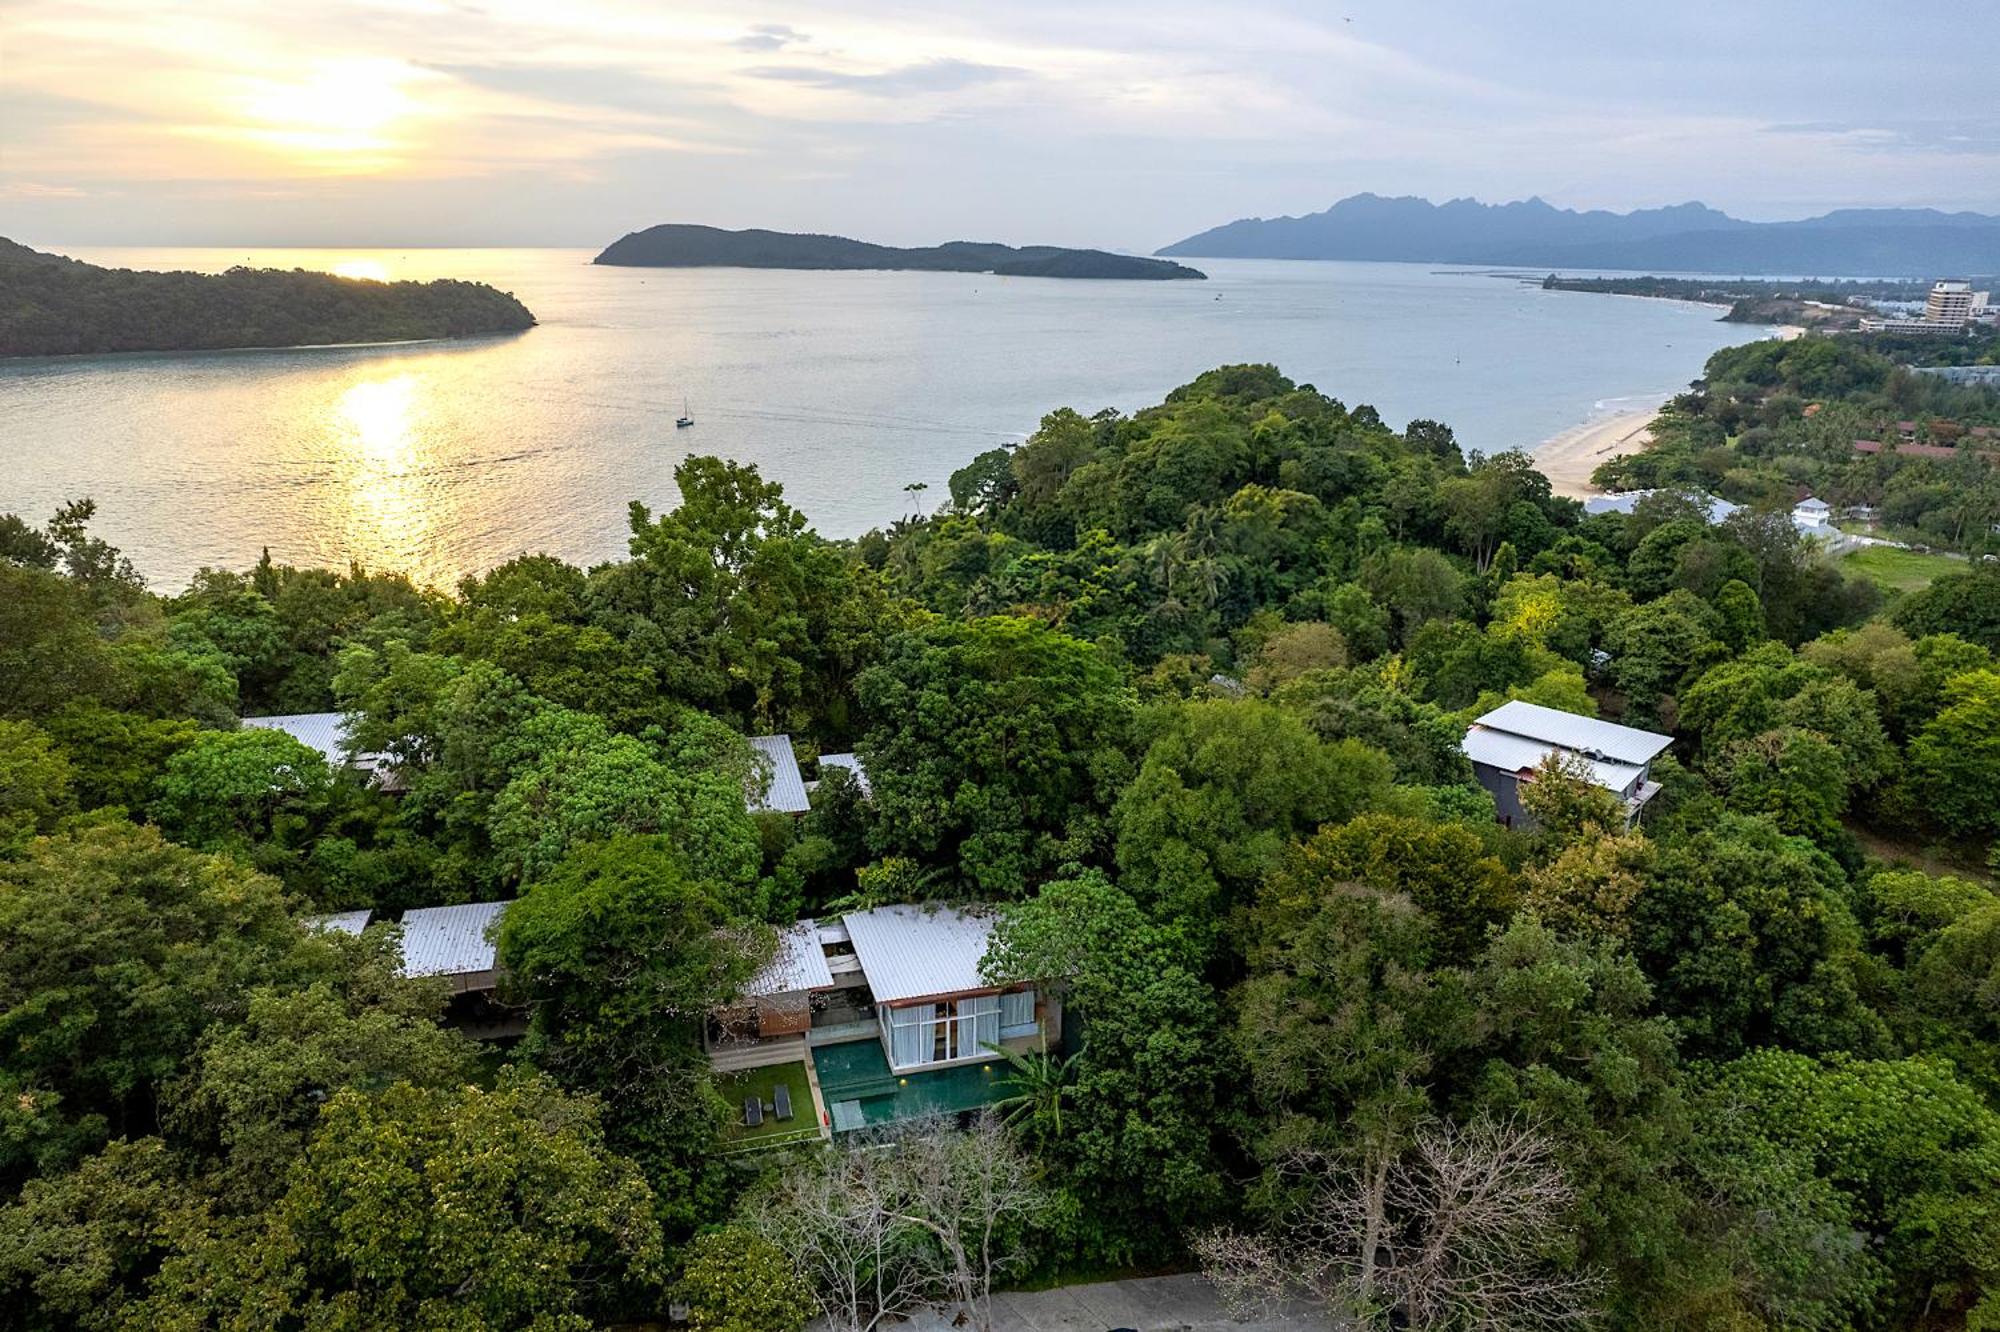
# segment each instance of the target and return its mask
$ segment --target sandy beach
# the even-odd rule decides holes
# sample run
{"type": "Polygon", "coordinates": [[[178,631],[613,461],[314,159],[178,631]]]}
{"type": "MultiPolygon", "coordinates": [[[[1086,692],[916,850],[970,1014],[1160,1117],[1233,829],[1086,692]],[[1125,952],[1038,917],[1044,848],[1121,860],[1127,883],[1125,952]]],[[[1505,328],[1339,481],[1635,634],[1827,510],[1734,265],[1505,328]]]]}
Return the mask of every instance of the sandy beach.
{"type": "MultiPolygon", "coordinates": [[[[1660,412],[1657,407],[1590,421],[1545,440],[1532,451],[1536,466],[1550,481],[1554,495],[1580,499],[1604,493],[1589,480],[1598,466],[1610,459],[1643,450],[1652,442],[1649,428],[1660,412]]],[[[1797,325],[1775,326],[1769,337],[1788,342],[1804,335],[1808,330],[1797,325]]]]}
{"type": "Polygon", "coordinates": [[[1651,442],[1650,426],[1659,413],[1656,407],[1595,420],[1557,435],[1539,445],[1532,454],[1537,469],[1550,480],[1554,495],[1581,498],[1605,493],[1589,481],[1594,470],[1606,460],[1641,450],[1651,442]]]}

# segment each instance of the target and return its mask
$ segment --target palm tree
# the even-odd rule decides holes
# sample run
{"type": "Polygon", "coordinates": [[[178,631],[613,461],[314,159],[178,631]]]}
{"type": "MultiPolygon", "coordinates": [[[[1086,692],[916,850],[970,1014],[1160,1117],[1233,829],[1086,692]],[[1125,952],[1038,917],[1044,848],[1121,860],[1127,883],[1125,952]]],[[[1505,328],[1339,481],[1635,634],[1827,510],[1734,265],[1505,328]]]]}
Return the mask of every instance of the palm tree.
{"type": "Polygon", "coordinates": [[[1004,1122],[1040,1137],[1061,1138],[1063,1101],[1072,1093],[1072,1070],[1082,1050],[1062,1059],[1044,1050],[1026,1054],[995,1049],[1010,1064],[1011,1074],[1001,1080],[1015,1092],[993,1103],[992,1107],[1004,1122]]]}
{"type": "Polygon", "coordinates": [[[904,491],[912,496],[919,516],[923,513],[921,498],[921,493],[929,488],[927,483],[920,481],[905,484],[904,491]]]}

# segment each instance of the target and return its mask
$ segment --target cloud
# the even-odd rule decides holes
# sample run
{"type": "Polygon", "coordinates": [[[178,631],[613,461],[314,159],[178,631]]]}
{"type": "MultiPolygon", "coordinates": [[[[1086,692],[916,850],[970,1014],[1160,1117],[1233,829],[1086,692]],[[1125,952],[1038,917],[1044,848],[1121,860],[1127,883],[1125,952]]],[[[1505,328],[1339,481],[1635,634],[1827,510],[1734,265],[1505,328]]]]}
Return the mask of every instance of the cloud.
{"type": "Polygon", "coordinates": [[[1961,154],[1984,156],[2000,154],[2000,118],[1971,118],[1946,120],[1866,121],[1820,121],[1773,124],[1765,128],[1772,134],[1820,137],[1839,141],[1855,150],[1961,154]]]}
{"type": "Polygon", "coordinates": [[[768,66],[748,70],[752,76],[830,90],[855,92],[876,96],[898,96],[917,93],[946,93],[1028,77],[1029,72],[1019,68],[984,64],[953,58],[937,58],[876,73],[856,73],[811,66],[768,66]]]}
{"type": "Polygon", "coordinates": [[[786,24],[758,24],[753,26],[744,34],[730,43],[738,49],[761,52],[782,50],[788,46],[809,40],[808,35],[786,24]]]}

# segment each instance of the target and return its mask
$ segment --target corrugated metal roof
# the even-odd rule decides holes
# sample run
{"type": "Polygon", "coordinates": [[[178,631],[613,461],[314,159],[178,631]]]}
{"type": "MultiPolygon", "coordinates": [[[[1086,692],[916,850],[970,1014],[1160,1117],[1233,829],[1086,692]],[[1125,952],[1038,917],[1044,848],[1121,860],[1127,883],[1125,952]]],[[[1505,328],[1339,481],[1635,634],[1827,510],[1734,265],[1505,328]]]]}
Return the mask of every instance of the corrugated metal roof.
{"type": "Polygon", "coordinates": [[[1644,765],[1673,743],[1670,737],[1517,700],[1508,702],[1477,719],[1474,725],[1556,745],[1589,756],[1593,752],[1623,764],[1644,765]]]}
{"type": "Polygon", "coordinates": [[[743,992],[751,997],[801,992],[832,987],[834,982],[821,941],[820,927],[815,919],[805,918],[779,931],[777,951],[763,969],[746,984],[743,992]]]}
{"type": "MultiPolygon", "coordinates": [[[[1552,752],[1565,747],[1475,725],[1462,742],[1462,749],[1471,761],[1511,772],[1535,769],[1552,752]]],[[[1596,784],[1621,793],[1642,770],[1641,766],[1579,757],[1590,768],[1596,784]]]]}
{"type": "Polygon", "coordinates": [[[383,776],[388,764],[388,755],[380,753],[349,754],[347,746],[352,724],[347,714],[336,712],[293,714],[241,718],[241,724],[248,728],[279,730],[321,753],[332,767],[352,766],[383,776]]]}
{"type": "Polygon", "coordinates": [[[945,907],[893,905],[848,914],[843,918],[870,990],[878,1003],[894,1003],[912,999],[994,988],[980,976],[980,965],[988,946],[993,917],[945,907]]]}
{"type": "Polygon", "coordinates": [[[325,756],[328,762],[338,768],[350,762],[346,751],[347,727],[345,715],[339,712],[307,713],[242,718],[242,725],[249,728],[279,730],[325,756]]]}
{"type": "Polygon", "coordinates": [[[761,792],[746,796],[746,807],[752,812],[804,813],[811,807],[789,735],[769,735],[748,737],[748,742],[759,757],[759,766],[767,771],[761,792]]]}
{"type": "Polygon", "coordinates": [[[374,915],[371,909],[358,910],[326,914],[306,918],[303,923],[309,930],[329,931],[360,935],[374,915]]]}
{"type": "Polygon", "coordinates": [[[451,976],[493,971],[495,966],[497,923],[509,904],[503,901],[443,907],[413,909],[405,912],[402,921],[403,974],[410,976],[451,976]]]}
{"type": "Polygon", "coordinates": [[[863,797],[872,796],[872,789],[863,763],[857,754],[852,753],[822,754],[818,762],[823,775],[829,767],[842,768],[851,773],[863,797]]]}

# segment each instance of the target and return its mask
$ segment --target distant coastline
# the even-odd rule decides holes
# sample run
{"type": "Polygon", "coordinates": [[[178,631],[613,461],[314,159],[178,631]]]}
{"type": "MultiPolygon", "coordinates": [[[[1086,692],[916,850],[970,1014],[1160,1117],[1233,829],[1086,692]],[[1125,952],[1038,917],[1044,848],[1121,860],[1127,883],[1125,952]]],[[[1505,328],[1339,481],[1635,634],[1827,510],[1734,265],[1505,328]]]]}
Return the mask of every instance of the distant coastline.
{"type": "Polygon", "coordinates": [[[1002,277],[1036,277],[1090,280],[1203,280],[1206,273],[1172,261],[1093,250],[1046,246],[1014,247],[996,243],[955,241],[932,247],[893,247],[831,235],[788,233],[754,229],[735,231],[688,224],[661,224],[619,238],[594,258],[594,265],[640,267],[732,267],[793,270],[940,271],[986,273],[1002,277]]]}

